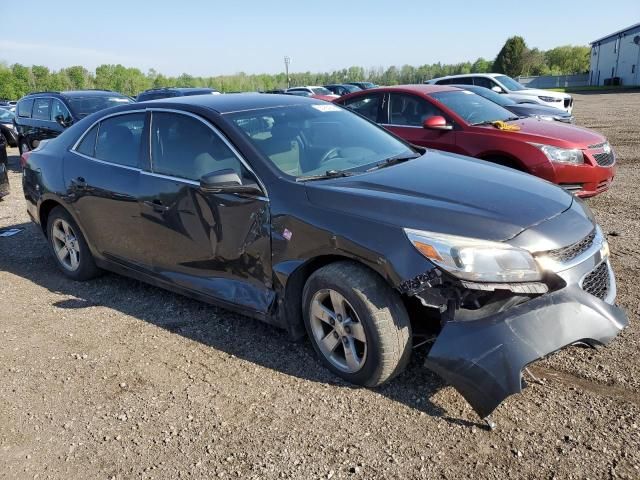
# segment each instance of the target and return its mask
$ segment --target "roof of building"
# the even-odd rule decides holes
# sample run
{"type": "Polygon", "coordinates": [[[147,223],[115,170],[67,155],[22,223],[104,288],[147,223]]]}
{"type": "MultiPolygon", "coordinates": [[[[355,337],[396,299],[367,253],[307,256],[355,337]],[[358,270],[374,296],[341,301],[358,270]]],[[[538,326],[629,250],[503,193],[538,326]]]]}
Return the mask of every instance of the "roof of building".
{"type": "Polygon", "coordinates": [[[592,45],[599,42],[626,32],[635,28],[636,28],[640,27],[640,23],[636,23],[636,24],[630,26],[612,33],[610,34],[595,40],[589,43],[592,45]]]}

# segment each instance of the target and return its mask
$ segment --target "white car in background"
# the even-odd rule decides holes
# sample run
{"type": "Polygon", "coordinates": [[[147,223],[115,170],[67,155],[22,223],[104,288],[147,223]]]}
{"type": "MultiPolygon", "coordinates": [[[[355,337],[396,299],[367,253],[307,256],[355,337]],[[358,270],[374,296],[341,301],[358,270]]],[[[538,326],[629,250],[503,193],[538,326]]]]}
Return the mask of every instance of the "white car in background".
{"type": "Polygon", "coordinates": [[[285,93],[289,94],[305,96],[319,96],[324,97],[339,98],[339,95],[336,95],[332,92],[326,88],[321,86],[302,86],[298,87],[294,87],[286,89],[285,93]]]}
{"type": "Polygon", "coordinates": [[[423,82],[428,84],[445,85],[453,84],[464,85],[474,85],[488,88],[498,93],[507,95],[510,98],[519,103],[536,103],[560,109],[570,113],[572,112],[573,104],[573,98],[569,95],[564,93],[526,87],[507,75],[496,73],[489,73],[483,74],[478,73],[474,74],[467,74],[447,76],[433,79],[423,82]]]}

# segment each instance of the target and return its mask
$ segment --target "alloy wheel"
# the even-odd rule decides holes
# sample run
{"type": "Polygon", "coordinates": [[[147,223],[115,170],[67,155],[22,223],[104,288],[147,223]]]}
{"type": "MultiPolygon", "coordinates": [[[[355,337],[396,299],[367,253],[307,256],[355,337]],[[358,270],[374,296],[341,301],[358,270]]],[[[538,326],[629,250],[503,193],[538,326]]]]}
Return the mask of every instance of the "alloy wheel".
{"type": "Polygon", "coordinates": [[[365,364],[367,353],[367,340],[364,328],[352,306],[343,295],[333,289],[322,289],[315,293],[312,299],[310,309],[310,326],[315,341],[325,358],[338,369],[347,373],[357,373],[365,364]]]}
{"type": "Polygon", "coordinates": [[[57,258],[64,268],[70,271],[76,271],[80,264],[80,248],[76,234],[70,224],[63,219],[59,218],[53,223],[51,232],[52,238],[52,245],[57,258]]]}

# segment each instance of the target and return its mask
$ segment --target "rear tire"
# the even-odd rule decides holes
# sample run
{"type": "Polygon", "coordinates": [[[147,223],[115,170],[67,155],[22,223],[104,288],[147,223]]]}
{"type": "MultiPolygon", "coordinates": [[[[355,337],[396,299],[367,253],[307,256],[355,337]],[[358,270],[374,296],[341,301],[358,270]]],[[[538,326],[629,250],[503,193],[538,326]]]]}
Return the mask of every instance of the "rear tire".
{"type": "Polygon", "coordinates": [[[322,267],[310,276],[303,290],[303,313],[305,326],[313,346],[321,361],[332,372],[351,383],[372,387],[380,385],[403,371],[410,358],[412,346],[411,326],[408,315],[399,294],[387,285],[382,278],[362,265],[348,261],[341,261],[322,267]]]}
{"type": "Polygon", "coordinates": [[[59,206],[54,208],[48,215],[47,226],[47,235],[49,246],[59,269],[67,276],[73,280],[82,281],[96,277],[101,271],[96,264],[81,231],[77,224],[71,216],[64,208],[59,206]]]}

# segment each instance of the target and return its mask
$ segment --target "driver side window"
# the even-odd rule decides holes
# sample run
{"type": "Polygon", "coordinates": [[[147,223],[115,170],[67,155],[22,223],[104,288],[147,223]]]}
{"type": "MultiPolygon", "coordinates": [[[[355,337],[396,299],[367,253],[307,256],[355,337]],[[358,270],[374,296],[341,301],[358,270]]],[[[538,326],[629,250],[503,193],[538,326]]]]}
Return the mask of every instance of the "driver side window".
{"type": "Polygon", "coordinates": [[[52,110],[51,119],[56,122],[57,117],[62,116],[63,121],[68,123],[72,120],[71,116],[68,110],[64,104],[57,98],[52,98],[52,110]]]}
{"type": "Polygon", "coordinates": [[[251,175],[238,158],[217,133],[201,121],[190,116],[179,114],[163,112],[153,112],[151,123],[151,167],[153,172],[194,181],[198,181],[204,175],[223,169],[233,169],[245,183],[256,183],[251,175]]]}

